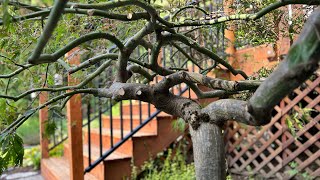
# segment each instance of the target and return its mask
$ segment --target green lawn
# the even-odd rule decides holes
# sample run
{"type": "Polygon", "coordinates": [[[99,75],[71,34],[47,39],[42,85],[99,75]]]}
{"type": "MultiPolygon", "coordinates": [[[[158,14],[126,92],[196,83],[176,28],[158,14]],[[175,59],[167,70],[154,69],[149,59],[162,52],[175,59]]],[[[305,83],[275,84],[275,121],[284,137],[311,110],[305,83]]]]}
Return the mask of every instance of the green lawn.
{"type": "Polygon", "coordinates": [[[40,135],[39,127],[39,123],[38,114],[35,114],[35,115],[31,117],[17,129],[17,132],[19,136],[23,139],[24,144],[31,145],[35,145],[39,144],[39,140],[40,138],[39,133],[40,135]]]}

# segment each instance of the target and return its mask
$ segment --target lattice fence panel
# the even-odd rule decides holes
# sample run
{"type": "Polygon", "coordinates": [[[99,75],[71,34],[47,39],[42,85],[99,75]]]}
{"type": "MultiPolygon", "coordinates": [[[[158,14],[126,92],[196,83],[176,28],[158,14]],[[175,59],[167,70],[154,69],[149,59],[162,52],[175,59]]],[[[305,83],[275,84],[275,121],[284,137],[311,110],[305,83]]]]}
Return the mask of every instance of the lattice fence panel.
{"type": "Polygon", "coordinates": [[[230,173],[248,176],[254,176],[272,179],[320,179],[320,104],[320,77],[317,73],[312,79],[307,81],[279,103],[279,105],[274,108],[273,117],[270,123],[262,127],[257,127],[242,125],[235,122],[229,122],[225,132],[225,139],[228,165],[230,173]],[[287,123],[288,119],[293,119],[294,115],[301,117],[303,110],[310,110],[302,128],[296,123],[293,124],[289,130],[287,123]]]}

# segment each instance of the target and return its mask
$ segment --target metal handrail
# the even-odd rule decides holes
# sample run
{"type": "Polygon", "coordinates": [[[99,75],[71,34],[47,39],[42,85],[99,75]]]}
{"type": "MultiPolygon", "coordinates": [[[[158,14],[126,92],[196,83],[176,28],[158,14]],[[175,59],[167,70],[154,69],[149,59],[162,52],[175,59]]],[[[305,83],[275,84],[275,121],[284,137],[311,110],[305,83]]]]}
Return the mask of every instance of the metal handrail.
{"type": "MultiPolygon", "coordinates": [[[[86,168],[85,169],[84,173],[85,173],[89,172],[106,158],[118,148],[135,134],[147,124],[160,113],[163,111],[158,110],[157,111],[153,113],[137,127],[135,128],[128,134],[124,137],[123,136],[122,140],[117,143],[107,151],[100,156],[100,158],[96,160],[86,168]]],[[[179,93],[179,97],[180,96],[190,88],[188,87],[186,87],[179,93]]]]}

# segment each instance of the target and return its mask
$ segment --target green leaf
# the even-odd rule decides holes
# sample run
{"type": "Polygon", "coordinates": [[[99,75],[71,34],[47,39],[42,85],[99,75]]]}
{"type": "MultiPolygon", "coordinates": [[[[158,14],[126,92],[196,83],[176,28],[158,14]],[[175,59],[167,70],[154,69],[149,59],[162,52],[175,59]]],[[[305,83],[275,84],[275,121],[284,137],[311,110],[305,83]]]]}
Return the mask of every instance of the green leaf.
{"type": "Polygon", "coordinates": [[[9,167],[7,166],[18,166],[22,165],[24,153],[23,140],[15,133],[10,133],[6,134],[1,134],[0,141],[1,148],[0,153],[0,173],[1,173],[9,167]]]}
{"type": "Polygon", "coordinates": [[[2,20],[5,27],[8,27],[10,21],[11,15],[9,13],[9,5],[8,7],[9,0],[4,0],[2,4],[2,10],[3,14],[2,16],[2,20]]]}

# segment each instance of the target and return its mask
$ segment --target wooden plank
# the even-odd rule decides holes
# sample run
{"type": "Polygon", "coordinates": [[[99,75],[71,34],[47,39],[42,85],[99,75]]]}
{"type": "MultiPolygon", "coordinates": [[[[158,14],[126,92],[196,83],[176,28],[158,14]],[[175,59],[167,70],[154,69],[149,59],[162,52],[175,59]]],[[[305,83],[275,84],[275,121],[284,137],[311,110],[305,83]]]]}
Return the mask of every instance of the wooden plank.
{"type": "MultiPolygon", "coordinates": [[[[81,96],[82,95],[78,94],[71,97],[67,104],[68,132],[68,144],[70,148],[70,153],[69,151],[70,156],[69,160],[70,168],[70,180],[84,180],[83,153],[82,131],[82,127],[81,96]]],[[[69,65],[76,65],[80,64],[80,54],[74,54],[74,52],[79,50],[79,48],[76,48],[72,50],[67,54],[68,57],[71,53],[73,57],[69,59],[69,65]]],[[[77,79],[73,78],[68,74],[68,85],[72,86],[78,83],[77,79]]]]}
{"type": "Polygon", "coordinates": [[[320,111],[320,106],[319,105],[320,99],[320,95],[316,98],[305,107],[310,108],[316,107],[314,108],[319,111],[320,111]]]}
{"type": "Polygon", "coordinates": [[[319,177],[320,175],[320,166],[317,170],[310,174],[310,176],[315,177],[319,177]]]}
{"type": "MultiPolygon", "coordinates": [[[[45,126],[48,120],[48,108],[47,106],[39,110],[39,116],[40,134],[40,143],[41,159],[48,158],[49,158],[49,141],[47,137],[45,135],[45,126]]],[[[39,105],[44,104],[48,99],[48,92],[41,92],[39,95],[39,105]]]]}
{"type": "MultiPolygon", "coordinates": [[[[291,143],[287,143],[289,142],[288,141],[287,141],[285,146],[281,147],[279,146],[272,155],[267,158],[267,160],[264,160],[258,168],[254,169],[254,171],[252,172],[256,173],[267,163],[269,162],[276,156],[281,152],[282,152],[282,149],[284,149],[288,147],[291,143]]],[[[312,123],[307,124],[307,125],[304,130],[305,131],[300,131],[296,134],[299,136],[300,136],[318,122],[320,120],[316,121],[315,121],[312,123]]],[[[293,136],[289,141],[290,142],[293,142],[294,138],[293,136]]],[[[287,154],[289,154],[293,153],[291,152],[289,153],[287,154]]],[[[287,148],[286,150],[288,150],[287,148]]]]}
{"type": "MultiPolygon", "coordinates": [[[[313,154],[310,150],[306,149],[308,150],[304,151],[305,154],[309,156],[309,157],[313,155],[313,154]]],[[[312,135],[310,133],[306,133],[304,134],[308,139],[312,138],[312,135]]],[[[315,163],[320,167],[320,161],[319,159],[315,159],[315,163]]],[[[316,145],[319,149],[320,147],[320,142],[318,141],[317,141],[313,144],[316,145]]],[[[295,144],[301,144],[301,145],[303,144],[299,141],[295,141],[295,144]]],[[[320,126],[319,124],[314,125],[316,126],[320,126]]]]}
{"type": "Polygon", "coordinates": [[[281,115],[279,112],[271,121],[270,123],[264,126],[263,127],[257,135],[256,133],[256,138],[255,140],[250,142],[245,148],[242,148],[242,149],[235,158],[234,157],[230,163],[231,166],[246,152],[249,148],[250,147],[254,144],[262,137],[264,132],[270,128],[281,116],[281,115]]]}
{"type": "Polygon", "coordinates": [[[243,141],[244,138],[248,136],[248,135],[254,127],[253,126],[249,126],[247,130],[242,134],[240,132],[241,136],[238,138],[237,139],[232,145],[231,144],[229,151],[230,149],[230,152],[243,141]]]}
{"type": "MultiPolygon", "coordinates": [[[[300,148],[299,148],[295,151],[293,153],[289,154],[288,158],[284,159],[283,162],[283,166],[278,168],[275,168],[274,171],[278,171],[279,170],[284,166],[285,166],[294,159],[302,152],[307,148],[312,145],[315,141],[319,140],[320,136],[320,132],[318,132],[318,133],[306,142],[303,144],[305,145],[300,148]]],[[[267,178],[271,177],[273,173],[274,172],[270,172],[267,174],[267,178]]],[[[288,146],[284,146],[285,149],[288,146]]]]}
{"type": "MultiPolygon", "coordinates": [[[[260,149],[254,153],[250,159],[250,161],[251,161],[262,153],[270,144],[282,134],[282,131],[277,131],[277,132],[268,142],[264,143],[262,147],[260,147],[260,149]]],[[[242,170],[250,163],[245,163],[241,165],[240,168],[242,170]]]]}
{"type": "MultiPolygon", "coordinates": [[[[297,157],[300,153],[304,152],[310,157],[308,158],[316,156],[312,152],[307,149],[311,144],[309,143],[313,143],[318,146],[319,142],[315,140],[319,138],[319,133],[312,137],[307,131],[312,127],[315,126],[317,127],[320,116],[315,117],[314,120],[307,124],[305,128],[302,129],[297,132],[297,136],[305,135],[309,140],[303,146],[299,141],[296,145],[299,147],[293,152],[288,152],[288,157],[282,165],[281,161],[282,159],[279,155],[279,153],[284,152],[283,155],[284,155],[287,147],[294,142],[295,142],[295,138],[290,134],[286,136],[287,132],[286,129],[288,128],[282,126],[286,125],[285,120],[286,115],[291,109],[300,110],[300,109],[297,105],[302,99],[308,103],[307,108],[313,108],[317,110],[320,109],[319,103],[320,101],[320,95],[312,99],[307,95],[313,90],[319,90],[320,76],[313,82],[306,82],[309,86],[302,91],[299,89],[296,90],[297,96],[291,100],[287,97],[281,107],[280,104],[281,114],[277,108],[278,113],[273,118],[270,123],[262,128],[256,135],[256,139],[252,140],[253,141],[248,140],[249,143],[244,146],[240,145],[241,149],[239,153],[235,148],[235,144],[238,144],[240,138],[242,141],[250,133],[244,132],[243,134],[240,130],[239,133],[246,136],[241,136],[237,139],[235,139],[235,143],[232,143],[233,147],[228,150],[233,151],[236,156],[233,158],[231,158],[230,165],[231,166],[240,159],[240,161],[244,161],[242,157],[245,153],[248,158],[245,164],[241,164],[239,168],[237,164],[237,171],[239,172],[243,171],[248,164],[253,163],[253,165],[257,165],[257,161],[255,160],[257,156],[257,152],[261,152],[260,156],[264,160],[254,170],[256,174],[259,170],[263,171],[264,165],[267,165],[273,171],[266,173],[267,177],[271,177],[272,172],[277,174],[279,170],[290,162],[288,159],[293,159],[297,157]],[[282,138],[283,145],[277,138],[273,140],[279,145],[279,146],[275,151],[269,147],[267,149],[271,155],[266,158],[262,153],[264,149],[260,149],[253,145],[259,141],[263,143],[263,148],[266,143],[274,142],[271,139],[267,142],[261,138],[263,134],[273,125],[281,130],[283,135],[282,138]],[[274,157],[279,163],[276,167],[273,167],[273,164],[269,164],[274,157]],[[253,147],[256,151],[252,156],[247,153],[250,147],[253,147]],[[281,125],[277,122],[281,117],[281,125]],[[265,162],[265,159],[267,159],[268,162],[265,162]],[[288,103],[285,107],[285,103],[288,103]]],[[[304,163],[299,159],[296,160],[299,161],[299,166],[306,166],[303,168],[308,168],[305,161],[304,163]]],[[[234,134],[237,133],[233,131],[234,134]]],[[[230,133],[229,136],[231,138],[230,133]]],[[[281,156],[284,158],[285,156],[281,156]]]]}
{"type": "MultiPolygon", "coordinates": [[[[305,168],[310,164],[313,162],[314,162],[314,160],[319,158],[320,156],[320,150],[318,150],[318,151],[314,153],[314,154],[304,161],[300,163],[298,167],[296,169],[301,172],[304,168],[305,168]]],[[[289,179],[294,176],[289,176],[288,179],[289,179]]]]}

